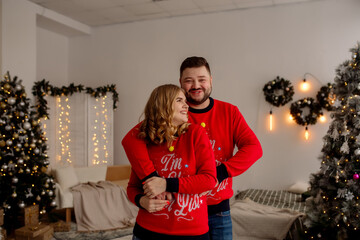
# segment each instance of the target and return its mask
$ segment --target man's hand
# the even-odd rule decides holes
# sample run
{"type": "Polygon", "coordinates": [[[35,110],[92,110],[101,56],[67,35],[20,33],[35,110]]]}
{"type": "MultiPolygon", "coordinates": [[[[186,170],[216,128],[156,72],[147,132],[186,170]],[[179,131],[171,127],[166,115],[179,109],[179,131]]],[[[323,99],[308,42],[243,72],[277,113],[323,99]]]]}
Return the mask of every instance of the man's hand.
{"type": "Polygon", "coordinates": [[[150,198],[146,196],[142,196],[144,197],[141,197],[139,202],[142,207],[146,209],[149,213],[151,213],[163,210],[165,207],[165,206],[169,204],[169,202],[168,200],[150,199],[150,198]]]}
{"type": "MultiPolygon", "coordinates": [[[[208,194],[211,190],[204,192],[200,194],[199,193],[199,197],[201,197],[205,195],[209,195],[208,194]]],[[[215,188],[219,185],[219,181],[217,179],[216,185],[213,187],[215,188]]]]}
{"type": "Polygon", "coordinates": [[[166,181],[164,178],[158,177],[151,177],[145,181],[143,186],[144,192],[148,198],[153,198],[162,193],[166,191],[166,181]]]}

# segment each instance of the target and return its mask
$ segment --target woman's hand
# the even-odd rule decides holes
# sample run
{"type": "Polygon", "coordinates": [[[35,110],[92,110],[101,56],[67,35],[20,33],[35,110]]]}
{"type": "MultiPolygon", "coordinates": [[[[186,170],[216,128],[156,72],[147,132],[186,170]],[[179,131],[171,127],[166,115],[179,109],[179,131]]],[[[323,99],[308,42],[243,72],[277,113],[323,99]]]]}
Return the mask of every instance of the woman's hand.
{"type": "Polygon", "coordinates": [[[166,191],[166,181],[164,178],[158,177],[151,177],[145,181],[143,187],[145,195],[149,197],[149,198],[153,198],[162,193],[166,191]]]}
{"type": "Polygon", "coordinates": [[[142,207],[146,209],[149,213],[151,213],[163,210],[165,207],[165,206],[169,204],[169,202],[168,200],[152,199],[148,198],[150,197],[144,196],[142,197],[141,197],[139,202],[142,207]]]}
{"type": "Polygon", "coordinates": [[[169,200],[170,201],[174,199],[173,195],[171,194],[173,193],[168,192],[164,192],[160,194],[155,197],[155,199],[165,200],[169,200]]]}

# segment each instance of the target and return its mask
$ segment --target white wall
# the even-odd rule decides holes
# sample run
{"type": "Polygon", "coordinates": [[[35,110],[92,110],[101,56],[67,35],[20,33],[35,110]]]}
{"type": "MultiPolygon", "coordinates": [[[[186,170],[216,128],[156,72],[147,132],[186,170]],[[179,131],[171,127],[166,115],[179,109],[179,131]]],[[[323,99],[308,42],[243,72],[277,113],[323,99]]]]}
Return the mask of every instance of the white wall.
{"type": "Polygon", "coordinates": [[[93,87],[110,83],[116,83],[120,101],[115,116],[115,164],[128,163],[120,142],[128,130],[137,122],[152,89],[162,83],[178,83],[178,68],[184,58],[193,55],[205,56],[211,64],[214,84],[213,97],[236,104],[262,143],[264,155],[247,173],[236,178],[235,189],[243,189],[249,187],[274,188],[278,189],[283,188],[296,181],[308,181],[309,174],[318,170],[320,165],[317,159],[321,152],[322,138],[326,132],[328,124],[319,124],[310,127],[311,137],[306,143],[303,138],[304,128],[286,120],[290,105],[274,110],[276,125],[274,132],[270,133],[266,128],[266,118],[269,111],[269,105],[265,103],[262,91],[263,85],[278,75],[291,80],[296,88],[306,72],[310,72],[323,83],[312,80],[315,90],[307,94],[297,93],[294,99],[310,96],[314,97],[321,85],[333,80],[335,68],[343,61],[351,58],[348,49],[354,46],[360,38],[359,24],[360,20],[358,1],[352,0],[338,1],[332,0],[310,2],[202,15],[181,17],[109,26],[94,29],[92,36],[75,38],[70,41],[70,57],[69,72],[70,82],[85,83],[93,87]]]}
{"type": "Polygon", "coordinates": [[[2,36],[1,71],[2,75],[9,71],[12,77],[16,75],[23,80],[23,84],[29,96],[30,96],[32,85],[36,78],[36,15],[33,13],[36,12],[36,6],[28,1],[18,0],[2,0],[2,17],[1,26],[2,36]]]}
{"type": "Polygon", "coordinates": [[[50,82],[51,85],[59,87],[67,85],[68,79],[68,69],[69,55],[68,51],[69,45],[69,38],[63,35],[38,27],[37,30],[37,65],[36,63],[37,71],[37,80],[45,79],[45,80],[50,82]]]}
{"type": "MultiPolygon", "coordinates": [[[[348,49],[354,46],[360,38],[358,27],[360,20],[358,0],[333,0],[308,2],[270,7],[148,21],[95,28],[92,33],[87,27],[55,14],[48,10],[44,11],[36,5],[24,0],[1,0],[2,72],[9,70],[24,80],[24,85],[29,93],[34,82],[43,78],[61,82],[65,85],[72,82],[94,87],[116,83],[120,100],[115,116],[114,136],[115,164],[128,163],[120,142],[128,130],[137,122],[147,99],[152,89],[160,84],[172,82],[178,83],[178,69],[181,62],[186,56],[197,55],[206,57],[211,64],[214,81],[213,97],[230,102],[238,106],[249,124],[258,136],[263,146],[264,156],[245,174],[235,179],[235,190],[250,187],[273,188],[283,188],[296,181],[307,181],[310,173],[318,170],[320,165],[317,158],[320,154],[323,137],[329,124],[310,126],[311,138],[307,143],[303,139],[303,127],[289,123],[286,118],[289,106],[273,110],[277,124],[274,133],[269,133],[266,128],[266,121],[269,105],[265,103],[262,93],[263,84],[279,75],[291,80],[296,87],[306,72],[313,73],[323,84],[334,79],[334,69],[343,61],[351,58],[348,49]],[[36,26],[36,16],[42,12],[46,18],[50,16],[69,26],[92,36],[66,38],[36,26]],[[52,56],[60,58],[60,64],[48,58],[52,56]],[[55,50],[49,41],[57,42],[55,50]]],[[[310,96],[314,97],[321,84],[314,80],[314,90],[308,94],[297,93],[295,99],[310,96]]]]}

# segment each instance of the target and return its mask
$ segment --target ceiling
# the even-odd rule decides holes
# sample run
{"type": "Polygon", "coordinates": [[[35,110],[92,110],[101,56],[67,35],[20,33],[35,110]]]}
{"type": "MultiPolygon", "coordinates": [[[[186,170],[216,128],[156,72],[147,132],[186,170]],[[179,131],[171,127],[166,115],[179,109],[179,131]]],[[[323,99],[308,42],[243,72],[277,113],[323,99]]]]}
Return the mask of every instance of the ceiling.
{"type": "Polygon", "coordinates": [[[261,7],[265,7],[284,4],[315,1],[319,0],[28,0],[37,4],[80,22],[89,26],[94,27],[114,24],[164,18],[168,18],[187,15],[202,14],[248,8],[261,7]]]}

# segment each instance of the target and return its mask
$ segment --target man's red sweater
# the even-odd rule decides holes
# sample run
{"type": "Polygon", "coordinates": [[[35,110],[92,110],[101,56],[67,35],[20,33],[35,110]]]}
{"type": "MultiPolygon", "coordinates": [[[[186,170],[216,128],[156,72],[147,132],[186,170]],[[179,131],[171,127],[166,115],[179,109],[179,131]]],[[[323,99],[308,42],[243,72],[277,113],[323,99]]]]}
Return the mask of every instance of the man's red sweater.
{"type": "MultiPolygon", "coordinates": [[[[213,214],[229,208],[229,199],[233,195],[232,184],[232,177],[238,176],[244,172],[258,160],[262,155],[262,149],[259,141],[254,133],[248,125],[237,107],[231,104],[210,98],[210,103],[208,107],[204,109],[197,109],[189,108],[189,122],[199,124],[205,128],[207,132],[214,152],[217,168],[217,177],[219,184],[209,193],[207,202],[209,206],[209,214],[213,214]],[[236,145],[238,149],[234,155],[233,153],[236,145]]],[[[146,151],[146,145],[143,140],[139,139],[133,134],[131,130],[124,138],[122,142],[129,160],[136,174],[143,181],[152,176],[157,174],[156,170],[146,151]]]]}
{"type": "MultiPolygon", "coordinates": [[[[173,149],[171,149],[165,144],[158,145],[150,144],[147,145],[147,152],[159,176],[168,179],[173,179],[169,185],[174,185],[168,191],[173,192],[174,198],[164,210],[153,213],[150,213],[144,209],[140,208],[136,221],[137,227],[134,233],[137,237],[142,238],[142,233],[147,235],[151,234],[155,237],[160,239],[167,235],[188,236],[193,236],[202,235],[208,232],[208,224],[206,196],[199,197],[199,194],[212,189],[216,183],[216,170],[213,151],[212,151],[209,139],[204,129],[197,125],[191,124],[187,132],[181,135],[172,145],[173,149]]],[[[134,203],[139,206],[139,199],[143,194],[142,183],[136,173],[136,169],[133,168],[129,183],[127,190],[129,199],[134,203]]],[[[136,137],[139,131],[135,129],[130,130],[136,137]]]]}

